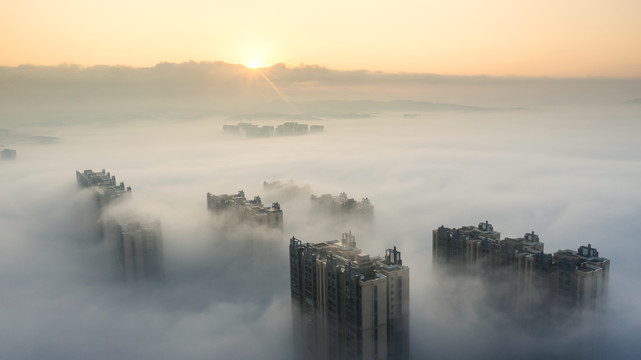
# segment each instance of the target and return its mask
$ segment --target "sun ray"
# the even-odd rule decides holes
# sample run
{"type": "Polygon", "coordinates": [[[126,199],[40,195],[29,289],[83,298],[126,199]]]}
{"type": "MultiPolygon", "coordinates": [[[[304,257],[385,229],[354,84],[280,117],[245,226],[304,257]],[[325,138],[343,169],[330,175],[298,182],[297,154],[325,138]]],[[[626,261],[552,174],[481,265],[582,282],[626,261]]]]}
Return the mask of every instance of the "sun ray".
{"type": "Polygon", "coordinates": [[[282,100],[289,105],[294,112],[296,114],[300,114],[300,112],[297,108],[286,96],[269,78],[260,68],[257,68],[258,71],[267,82],[282,100]]]}

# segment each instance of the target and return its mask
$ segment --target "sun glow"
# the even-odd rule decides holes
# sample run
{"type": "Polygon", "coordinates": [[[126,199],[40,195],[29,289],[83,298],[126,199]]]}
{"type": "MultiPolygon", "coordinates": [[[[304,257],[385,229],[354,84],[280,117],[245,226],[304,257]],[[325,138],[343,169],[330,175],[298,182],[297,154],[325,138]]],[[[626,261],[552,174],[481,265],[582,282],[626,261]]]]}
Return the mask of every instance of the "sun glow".
{"type": "Polygon", "coordinates": [[[244,65],[248,68],[253,69],[257,69],[264,66],[258,60],[254,59],[245,64],[244,65]]]}
{"type": "Polygon", "coordinates": [[[262,61],[256,60],[251,60],[251,61],[241,64],[244,66],[249,69],[254,69],[252,70],[263,68],[268,68],[279,63],[279,61],[267,64],[260,62],[262,61]]]}

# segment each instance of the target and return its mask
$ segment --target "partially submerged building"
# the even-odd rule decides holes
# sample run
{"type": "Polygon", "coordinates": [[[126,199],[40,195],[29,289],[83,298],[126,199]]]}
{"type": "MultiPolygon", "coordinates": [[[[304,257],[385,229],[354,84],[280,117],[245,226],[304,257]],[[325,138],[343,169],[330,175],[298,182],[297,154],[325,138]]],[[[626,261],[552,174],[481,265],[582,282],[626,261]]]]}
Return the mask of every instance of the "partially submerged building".
{"type": "Polygon", "coordinates": [[[355,237],[351,233],[344,233],[341,239],[312,244],[303,242],[293,237],[290,241],[290,285],[297,347],[301,358],[312,359],[409,359],[409,268],[403,264],[400,252],[395,248],[387,249],[384,257],[371,257],[356,247],[355,237]]]}
{"type": "Polygon", "coordinates": [[[124,196],[131,196],[131,187],[125,187],[124,182],[116,183],[116,177],[103,169],[99,172],[95,172],[92,170],[84,170],[82,173],[76,170],[76,176],[78,184],[81,188],[91,188],[95,193],[99,209],[103,209],[108,204],[112,201],[124,196]]]}
{"type": "Polygon", "coordinates": [[[263,126],[259,126],[254,124],[241,122],[236,125],[223,125],[223,132],[227,134],[243,136],[252,137],[269,137],[274,136],[274,126],[268,125],[263,126]]]}
{"type": "Polygon", "coordinates": [[[249,137],[262,137],[285,136],[289,136],[306,135],[312,133],[321,133],[324,129],[324,125],[312,125],[302,124],[295,122],[286,122],[276,126],[270,125],[265,125],[261,126],[247,122],[240,122],[235,125],[227,124],[223,125],[223,131],[225,134],[249,137]]]}
{"type": "Polygon", "coordinates": [[[112,219],[105,222],[104,226],[105,230],[104,240],[108,243],[109,248],[112,249],[118,277],[130,282],[152,279],[161,281],[164,277],[163,262],[163,246],[161,226],[158,220],[151,222],[143,222],[133,220],[121,223],[112,219]]]}
{"type": "Polygon", "coordinates": [[[240,190],[237,194],[233,195],[223,194],[225,195],[214,195],[207,192],[207,205],[208,211],[224,221],[262,225],[273,228],[283,229],[283,213],[278,202],[274,202],[271,207],[267,207],[263,206],[260,196],[255,196],[252,201],[246,199],[244,191],[240,190]]]}
{"type": "Polygon", "coordinates": [[[0,152],[0,159],[3,160],[16,160],[16,150],[6,148],[1,151],[0,152]]]}
{"type": "Polygon", "coordinates": [[[263,184],[263,190],[265,194],[269,194],[273,197],[277,196],[280,200],[284,198],[289,199],[300,197],[307,198],[310,196],[312,191],[310,186],[308,184],[302,185],[296,185],[292,179],[288,182],[274,181],[270,182],[264,181],[263,184]]]}
{"type": "Polygon", "coordinates": [[[163,251],[161,226],[158,220],[151,222],[140,221],[138,214],[131,214],[124,216],[120,216],[116,219],[108,214],[107,209],[117,200],[129,198],[131,194],[131,187],[125,187],[124,182],[116,183],[116,177],[102,169],[99,173],[91,170],[76,171],[76,179],[80,187],[90,189],[94,192],[97,206],[97,224],[101,242],[106,244],[114,261],[116,276],[129,282],[150,279],[160,280],[164,277],[163,266],[163,251]]]}
{"type": "Polygon", "coordinates": [[[341,217],[350,216],[359,218],[368,221],[372,220],[374,208],[369,199],[368,198],[364,198],[360,201],[348,197],[345,192],[341,192],[338,196],[333,196],[330,194],[324,194],[320,196],[311,195],[310,200],[313,208],[332,215],[336,215],[341,217]]]}
{"type": "Polygon", "coordinates": [[[500,238],[500,234],[487,221],[475,226],[464,226],[460,228],[447,228],[443,226],[433,230],[432,245],[433,263],[443,267],[449,272],[473,274],[489,278],[494,282],[504,281],[512,291],[513,298],[518,301],[518,308],[526,308],[532,306],[545,306],[548,310],[574,308],[581,310],[595,309],[606,298],[609,278],[610,259],[599,257],[597,250],[590,245],[580,247],[578,251],[560,250],[553,254],[544,254],[544,245],[533,231],[519,238],[500,238]]]}
{"type": "Polygon", "coordinates": [[[287,122],[277,126],[274,133],[278,136],[288,136],[301,135],[305,135],[309,133],[307,124],[301,124],[294,122],[287,122]]]}

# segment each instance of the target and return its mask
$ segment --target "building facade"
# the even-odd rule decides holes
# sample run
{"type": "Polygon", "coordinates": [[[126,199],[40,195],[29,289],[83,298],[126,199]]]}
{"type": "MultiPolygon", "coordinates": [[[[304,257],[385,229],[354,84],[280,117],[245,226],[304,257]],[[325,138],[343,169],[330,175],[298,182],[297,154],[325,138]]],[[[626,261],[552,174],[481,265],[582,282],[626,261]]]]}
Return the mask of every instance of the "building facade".
{"type": "Polygon", "coordinates": [[[350,233],[343,234],[341,241],[335,240],[313,244],[304,244],[296,238],[290,239],[290,284],[297,346],[302,358],[313,359],[409,359],[409,268],[403,265],[400,252],[393,248],[386,251],[385,257],[371,257],[356,247],[355,237],[350,233]]]}
{"type": "Polygon", "coordinates": [[[16,150],[6,148],[0,151],[0,159],[5,160],[16,160],[16,150]]]}
{"type": "Polygon", "coordinates": [[[113,253],[117,276],[128,282],[134,282],[144,280],[161,280],[164,278],[163,255],[163,247],[161,227],[158,220],[151,222],[130,221],[125,223],[120,223],[115,220],[111,219],[104,224],[104,239],[113,253]]]}
{"type": "Polygon", "coordinates": [[[91,170],[76,171],[76,177],[79,187],[91,189],[95,194],[95,199],[97,208],[96,217],[96,223],[99,234],[99,241],[106,246],[113,260],[116,277],[131,282],[151,279],[160,280],[164,278],[163,261],[163,250],[161,226],[159,221],[147,222],[140,221],[137,214],[120,215],[117,219],[112,217],[106,209],[117,200],[131,197],[131,187],[125,187],[124,182],[116,183],[116,177],[102,169],[99,173],[91,170]]]}

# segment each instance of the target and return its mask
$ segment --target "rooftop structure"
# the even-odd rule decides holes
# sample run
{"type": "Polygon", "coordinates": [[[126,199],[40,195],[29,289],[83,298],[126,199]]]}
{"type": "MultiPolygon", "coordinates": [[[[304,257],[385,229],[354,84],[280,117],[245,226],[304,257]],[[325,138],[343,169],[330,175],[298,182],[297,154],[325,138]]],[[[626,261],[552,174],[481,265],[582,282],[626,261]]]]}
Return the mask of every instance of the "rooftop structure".
{"type": "Polygon", "coordinates": [[[448,271],[478,274],[492,277],[493,281],[507,281],[516,292],[513,297],[526,307],[534,305],[534,299],[542,300],[547,308],[557,307],[562,310],[571,307],[581,310],[595,309],[603,300],[607,292],[610,260],[599,257],[597,250],[588,245],[579,247],[578,251],[564,250],[551,254],[544,254],[544,245],[533,231],[520,238],[508,238],[500,239],[500,235],[487,221],[476,226],[466,226],[456,229],[443,227],[433,230],[432,248],[433,252],[433,263],[448,266],[448,271]]]}
{"type": "Polygon", "coordinates": [[[267,226],[271,228],[283,229],[283,213],[278,202],[272,203],[272,207],[267,207],[263,206],[260,196],[255,196],[253,200],[246,200],[244,191],[240,190],[236,195],[214,195],[207,192],[207,207],[210,212],[220,217],[224,217],[226,220],[237,221],[243,223],[250,223],[267,226]]]}
{"type": "Polygon", "coordinates": [[[124,183],[117,184],[115,176],[112,176],[109,172],[105,172],[103,168],[102,171],[97,173],[91,170],[85,170],[81,173],[76,170],[76,174],[78,185],[82,188],[90,188],[95,191],[98,199],[98,205],[101,210],[110,202],[122,196],[131,194],[131,187],[125,187],[124,183]]]}
{"type": "Polygon", "coordinates": [[[400,252],[395,248],[386,250],[385,257],[371,257],[356,247],[355,237],[350,232],[343,234],[342,239],[312,244],[302,242],[294,237],[290,241],[290,284],[295,323],[296,342],[299,348],[301,358],[314,359],[407,359],[409,355],[409,268],[403,265],[400,252]]]}

